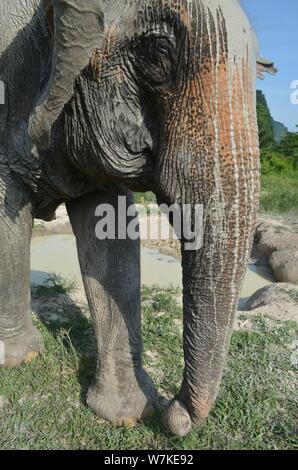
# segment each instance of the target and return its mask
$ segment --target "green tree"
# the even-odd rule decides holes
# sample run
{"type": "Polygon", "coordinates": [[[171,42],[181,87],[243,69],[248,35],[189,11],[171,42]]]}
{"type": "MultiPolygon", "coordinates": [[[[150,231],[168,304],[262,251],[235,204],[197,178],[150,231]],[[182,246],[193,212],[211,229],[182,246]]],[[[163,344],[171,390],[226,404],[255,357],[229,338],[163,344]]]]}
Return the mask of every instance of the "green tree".
{"type": "Polygon", "coordinates": [[[262,175],[278,174],[283,175],[288,175],[293,173],[294,165],[294,157],[287,157],[282,153],[273,149],[267,148],[263,148],[265,149],[261,149],[261,155],[262,175]]]}
{"type": "Polygon", "coordinates": [[[258,90],[257,93],[257,115],[258,119],[259,133],[260,145],[261,149],[268,148],[274,148],[276,144],[274,137],[274,126],[272,117],[266,100],[265,96],[262,91],[258,90]]]}
{"type": "Polygon", "coordinates": [[[281,153],[286,156],[285,157],[293,159],[295,167],[298,168],[298,132],[288,132],[279,145],[278,144],[277,151],[281,153]]]}

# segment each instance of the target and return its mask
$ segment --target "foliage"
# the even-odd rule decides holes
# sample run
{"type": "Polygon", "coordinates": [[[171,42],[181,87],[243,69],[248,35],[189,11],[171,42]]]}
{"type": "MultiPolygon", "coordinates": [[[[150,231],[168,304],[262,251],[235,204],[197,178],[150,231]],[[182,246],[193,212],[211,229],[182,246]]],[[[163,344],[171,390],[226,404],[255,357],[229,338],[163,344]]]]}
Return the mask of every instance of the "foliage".
{"type": "Polygon", "coordinates": [[[275,143],[274,136],[274,129],[273,120],[265,97],[262,91],[258,90],[257,93],[257,112],[259,131],[260,147],[263,148],[270,147],[268,148],[274,147],[275,143]]]}
{"type": "Polygon", "coordinates": [[[155,195],[151,192],[148,192],[144,193],[135,193],[134,198],[136,204],[141,204],[145,205],[156,204],[156,199],[155,195]]]}
{"type": "Polygon", "coordinates": [[[293,164],[296,169],[298,168],[298,132],[288,132],[281,142],[277,148],[280,153],[282,153],[285,157],[294,159],[293,160],[293,164]]]}
{"type": "Polygon", "coordinates": [[[292,172],[287,174],[277,173],[269,173],[262,175],[261,208],[261,212],[273,214],[282,214],[295,217],[296,219],[298,212],[298,172],[292,172]]]}
{"type": "Polygon", "coordinates": [[[77,284],[75,280],[67,279],[62,278],[61,276],[54,273],[52,273],[45,281],[42,285],[36,286],[36,291],[38,295],[42,296],[46,295],[49,297],[54,297],[58,294],[69,294],[73,292],[77,289],[77,284]]]}
{"type": "Polygon", "coordinates": [[[274,140],[274,123],[264,94],[260,90],[257,93],[257,110],[259,131],[261,158],[262,178],[261,207],[262,212],[281,214],[286,213],[296,215],[298,211],[298,132],[287,132],[282,139],[278,142],[274,140]]]}
{"type": "Polygon", "coordinates": [[[262,170],[263,174],[275,173],[280,174],[288,173],[298,168],[298,133],[288,131],[278,144],[274,138],[274,123],[265,96],[261,91],[257,91],[257,111],[261,154],[262,170]]]}
{"type": "Polygon", "coordinates": [[[274,150],[267,148],[263,148],[265,149],[261,149],[261,154],[262,174],[265,175],[274,173],[275,174],[289,174],[293,172],[295,165],[294,166],[295,160],[293,157],[287,157],[282,153],[276,150],[274,150]]]}

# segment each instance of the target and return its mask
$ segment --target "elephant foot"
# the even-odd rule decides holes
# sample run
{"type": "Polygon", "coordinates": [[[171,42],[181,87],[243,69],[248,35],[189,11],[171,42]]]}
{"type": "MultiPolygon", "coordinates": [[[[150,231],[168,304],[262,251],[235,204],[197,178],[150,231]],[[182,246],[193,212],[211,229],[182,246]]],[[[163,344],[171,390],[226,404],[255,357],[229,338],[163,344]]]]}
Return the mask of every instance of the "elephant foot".
{"type": "Polygon", "coordinates": [[[162,421],[166,429],[171,433],[179,437],[184,437],[191,431],[192,427],[192,421],[190,417],[189,413],[186,407],[182,402],[177,400],[173,400],[168,406],[165,410],[162,417],[162,421]]]}
{"type": "Polygon", "coordinates": [[[16,336],[0,341],[0,347],[3,358],[0,354],[0,367],[12,369],[31,362],[44,350],[44,345],[42,337],[38,330],[31,324],[30,327],[25,331],[16,336]]]}
{"type": "Polygon", "coordinates": [[[154,385],[152,381],[145,371],[142,370],[120,381],[111,374],[105,377],[105,382],[102,378],[96,385],[91,386],[87,395],[87,403],[91,410],[99,417],[119,427],[135,427],[139,421],[143,421],[153,414],[155,406],[157,402],[157,393],[154,385]]]}

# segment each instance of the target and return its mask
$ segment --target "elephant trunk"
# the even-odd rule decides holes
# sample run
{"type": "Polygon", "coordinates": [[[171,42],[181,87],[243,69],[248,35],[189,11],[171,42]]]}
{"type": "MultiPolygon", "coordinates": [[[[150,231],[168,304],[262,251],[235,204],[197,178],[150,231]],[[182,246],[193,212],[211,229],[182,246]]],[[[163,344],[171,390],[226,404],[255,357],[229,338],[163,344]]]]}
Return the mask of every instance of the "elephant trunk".
{"type": "Polygon", "coordinates": [[[231,195],[224,202],[217,193],[205,200],[197,199],[204,207],[203,246],[198,250],[188,251],[186,239],[182,241],[183,289],[184,331],[184,347],[185,367],[182,387],[178,399],[171,403],[165,414],[166,427],[173,433],[180,436],[187,434],[193,426],[201,424],[208,416],[216,400],[223,372],[224,363],[227,355],[239,298],[248,260],[251,250],[258,206],[259,184],[259,173],[257,163],[258,149],[245,151],[245,168],[236,173],[234,182],[222,177],[220,184],[226,187],[231,195]]]}
{"type": "Polygon", "coordinates": [[[100,0],[90,0],[86,3],[79,0],[44,0],[45,13],[50,23],[50,31],[53,32],[54,46],[52,58],[51,73],[45,89],[38,105],[32,114],[29,123],[29,134],[34,144],[41,150],[47,150],[50,145],[51,128],[67,103],[73,97],[75,79],[79,74],[89,63],[94,48],[103,48],[103,37],[104,23],[100,0]]]}
{"type": "Polygon", "coordinates": [[[167,154],[162,159],[162,187],[168,198],[190,204],[194,213],[196,204],[200,204],[204,212],[202,232],[203,243],[200,249],[189,250],[186,238],[182,240],[184,327],[184,345],[185,367],[182,387],[177,399],[170,403],[164,414],[164,421],[168,429],[176,435],[185,436],[193,426],[202,423],[207,417],[216,400],[227,354],[241,290],[252,245],[258,207],[260,184],[259,146],[255,96],[255,81],[256,75],[255,52],[250,43],[243,43],[236,56],[222,55],[222,61],[205,60],[205,65],[188,87],[188,103],[192,103],[193,108],[179,114],[179,122],[171,123],[171,128],[180,129],[185,139],[179,149],[170,140],[167,154]]]}
{"type": "MultiPolygon", "coordinates": [[[[182,416],[182,434],[185,427],[185,411],[187,410],[194,426],[199,425],[208,417],[217,397],[223,372],[224,363],[227,355],[241,289],[246,269],[248,257],[252,243],[253,230],[255,225],[255,212],[250,214],[250,221],[246,224],[240,216],[236,214],[238,208],[249,200],[235,200],[235,206],[224,209],[221,205],[213,204],[212,213],[205,214],[204,236],[205,240],[203,248],[197,251],[186,251],[184,242],[182,247],[183,281],[184,343],[185,367],[182,387],[178,399],[182,412],[174,401],[169,410],[169,427],[176,435],[181,431],[180,424],[177,420],[177,413],[182,416]],[[222,209],[224,213],[220,215],[222,209]]],[[[250,196],[251,200],[256,196],[251,191],[250,196]]],[[[255,189],[257,192],[257,180],[255,176],[255,189]]]]}

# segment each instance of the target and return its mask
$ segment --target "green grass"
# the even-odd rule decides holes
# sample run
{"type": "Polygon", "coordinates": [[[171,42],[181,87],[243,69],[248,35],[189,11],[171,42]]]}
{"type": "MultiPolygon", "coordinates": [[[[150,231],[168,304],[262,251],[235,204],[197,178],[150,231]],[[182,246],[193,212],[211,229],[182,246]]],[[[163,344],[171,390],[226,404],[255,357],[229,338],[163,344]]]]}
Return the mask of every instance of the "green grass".
{"type": "Polygon", "coordinates": [[[145,205],[156,204],[156,196],[151,192],[147,192],[145,193],[134,193],[134,200],[136,204],[141,204],[145,205]]]}
{"type": "MultiPolygon", "coordinates": [[[[14,371],[0,370],[0,396],[4,405],[0,406],[0,448],[31,449],[198,449],[289,449],[298,448],[297,428],[297,403],[295,399],[295,379],[297,384],[297,371],[291,361],[291,346],[297,338],[298,328],[295,323],[285,322],[274,324],[265,318],[257,318],[254,332],[236,332],[233,336],[230,352],[218,401],[209,419],[202,427],[183,439],[172,437],[163,430],[158,412],[146,425],[140,425],[134,429],[117,429],[95,417],[84,404],[85,394],[95,367],[93,330],[89,321],[81,315],[78,308],[74,308],[72,314],[68,312],[66,324],[51,323],[46,326],[35,317],[35,322],[45,338],[46,353],[33,363],[14,371]]],[[[144,358],[146,366],[161,392],[168,397],[178,392],[183,366],[181,330],[182,312],[175,300],[180,292],[175,289],[162,290],[157,288],[143,288],[143,330],[145,347],[144,358]]],[[[44,288],[38,295],[44,295],[45,302],[49,297],[44,288]]]]}
{"type": "Polygon", "coordinates": [[[55,274],[51,274],[48,279],[45,280],[43,284],[35,287],[35,292],[37,296],[44,298],[49,298],[57,296],[59,294],[69,294],[73,292],[77,289],[77,285],[76,281],[62,278],[60,275],[55,274]]]}
{"type": "Polygon", "coordinates": [[[264,213],[298,215],[298,173],[294,173],[290,175],[280,175],[274,174],[262,176],[261,210],[264,213]]]}

